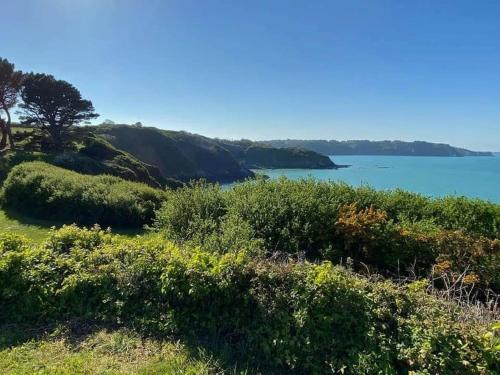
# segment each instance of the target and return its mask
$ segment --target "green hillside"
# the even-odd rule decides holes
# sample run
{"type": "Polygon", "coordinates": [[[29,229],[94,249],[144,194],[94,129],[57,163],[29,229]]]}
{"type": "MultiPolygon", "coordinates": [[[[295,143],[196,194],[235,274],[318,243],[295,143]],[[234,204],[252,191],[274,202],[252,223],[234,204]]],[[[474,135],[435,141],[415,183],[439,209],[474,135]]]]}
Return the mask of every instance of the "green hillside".
{"type": "Polygon", "coordinates": [[[173,179],[163,177],[157,167],[145,163],[128,153],[117,149],[104,139],[95,135],[91,132],[92,128],[81,128],[74,130],[71,135],[73,142],[71,146],[61,150],[45,149],[38,133],[31,128],[14,127],[18,147],[14,150],[3,150],[0,159],[0,181],[4,180],[9,172],[15,165],[28,161],[42,161],[84,174],[94,175],[107,174],[123,178],[130,181],[141,182],[156,188],[167,186],[174,188],[180,186],[180,182],[173,179]]]}
{"type": "Polygon", "coordinates": [[[100,137],[91,134],[83,139],[83,147],[77,152],[59,154],[53,160],[53,164],[81,173],[94,175],[103,174],[108,174],[126,179],[132,181],[141,182],[159,188],[164,186],[177,187],[182,183],[173,179],[163,177],[157,167],[142,162],[128,153],[117,149],[104,139],[100,137]]]}
{"type": "Polygon", "coordinates": [[[238,163],[228,151],[209,138],[183,132],[166,131],[150,127],[137,127],[125,125],[104,125],[96,128],[96,133],[103,137],[116,147],[133,155],[144,162],[158,167],[162,176],[177,179],[183,181],[194,179],[204,178],[210,181],[227,182],[254,177],[252,172],[238,163]]]}
{"type": "Polygon", "coordinates": [[[229,151],[237,160],[248,168],[254,169],[263,168],[275,169],[276,168],[319,169],[333,169],[338,167],[331,159],[324,155],[302,148],[293,147],[291,148],[278,148],[260,144],[261,143],[242,140],[238,141],[218,140],[219,143],[229,151]]]}
{"type": "Polygon", "coordinates": [[[277,148],[250,141],[233,141],[214,139],[191,133],[158,129],[153,127],[141,127],[130,125],[106,125],[75,128],[70,132],[68,145],[62,150],[52,150],[45,147],[45,140],[37,130],[25,127],[14,127],[17,149],[13,151],[5,150],[0,161],[0,179],[4,179],[10,169],[21,162],[39,160],[81,173],[90,175],[107,174],[138,182],[142,182],[154,187],[166,186],[175,188],[190,180],[202,178],[212,182],[232,182],[255,177],[251,169],[270,168],[332,169],[338,167],[327,156],[302,148],[277,148]]]}
{"type": "Polygon", "coordinates": [[[185,132],[163,130],[151,127],[137,127],[125,125],[102,125],[96,128],[96,133],[105,138],[116,147],[133,155],[144,162],[158,167],[162,175],[184,181],[193,179],[204,178],[210,181],[225,182],[245,179],[254,175],[249,169],[268,168],[296,168],[319,169],[335,168],[336,166],[329,158],[315,152],[297,148],[283,149],[265,146],[249,141],[233,141],[213,139],[198,135],[185,132]]]}
{"type": "Polygon", "coordinates": [[[298,140],[288,139],[286,140],[273,140],[262,142],[265,144],[274,147],[298,147],[303,148],[326,155],[386,155],[409,156],[451,156],[455,157],[470,156],[492,156],[492,152],[479,152],[451,146],[447,144],[426,142],[422,141],[407,142],[401,141],[379,141],[357,140],[340,141],[332,140],[298,140]]]}

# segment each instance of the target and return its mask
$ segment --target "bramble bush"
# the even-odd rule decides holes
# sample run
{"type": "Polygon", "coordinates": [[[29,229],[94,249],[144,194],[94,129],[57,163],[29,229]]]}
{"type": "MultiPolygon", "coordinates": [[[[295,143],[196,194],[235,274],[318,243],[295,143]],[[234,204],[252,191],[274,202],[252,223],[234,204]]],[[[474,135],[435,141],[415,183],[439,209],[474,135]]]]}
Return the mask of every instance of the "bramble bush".
{"type": "Polygon", "coordinates": [[[13,168],[4,182],[2,190],[2,206],[20,213],[39,218],[74,222],[80,224],[127,227],[139,227],[151,222],[154,216],[155,209],[159,208],[164,198],[163,192],[143,184],[127,181],[117,177],[104,175],[96,176],[83,175],[41,162],[31,162],[21,164],[13,168]]]}
{"type": "Polygon", "coordinates": [[[291,261],[280,263],[251,256],[244,251],[234,251],[223,254],[198,248],[182,248],[155,235],[144,239],[123,239],[96,228],[91,230],[69,226],[53,231],[46,243],[35,245],[20,237],[3,234],[0,238],[0,319],[6,323],[18,321],[39,323],[61,319],[82,318],[128,326],[139,331],[188,339],[219,341],[228,345],[238,359],[255,365],[264,372],[371,374],[375,373],[464,374],[492,374],[499,370],[499,352],[496,346],[496,332],[480,322],[460,319],[456,309],[446,309],[445,302],[425,293],[423,281],[400,287],[388,281],[378,282],[368,280],[326,262],[319,264],[291,261]]]}

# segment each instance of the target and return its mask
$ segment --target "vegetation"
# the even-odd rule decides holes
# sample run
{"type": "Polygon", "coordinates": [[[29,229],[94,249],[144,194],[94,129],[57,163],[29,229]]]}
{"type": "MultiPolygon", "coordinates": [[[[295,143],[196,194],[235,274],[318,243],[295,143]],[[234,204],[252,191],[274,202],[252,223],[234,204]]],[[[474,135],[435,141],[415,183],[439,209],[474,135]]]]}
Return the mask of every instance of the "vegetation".
{"type": "Polygon", "coordinates": [[[336,166],[328,157],[310,151],[298,149],[280,149],[269,147],[265,147],[249,141],[232,141],[213,139],[184,132],[166,131],[154,128],[122,125],[109,124],[98,126],[95,133],[105,138],[118,149],[126,151],[146,163],[157,166],[163,176],[187,182],[193,179],[203,178],[209,181],[226,182],[246,179],[255,175],[249,169],[258,168],[309,168],[314,169],[335,168],[336,166]]]}
{"type": "Polygon", "coordinates": [[[91,101],[82,99],[80,92],[68,82],[61,80],[56,80],[52,75],[30,73],[25,75],[21,92],[22,103],[20,104],[23,114],[21,118],[24,124],[34,125],[50,135],[56,149],[63,147],[64,137],[69,128],[82,122],[96,118],[99,115],[94,112],[94,108],[91,101]]]}
{"type": "Polygon", "coordinates": [[[182,132],[164,131],[155,128],[120,125],[104,125],[96,128],[96,133],[104,137],[114,146],[131,154],[146,163],[157,166],[160,170],[162,176],[176,179],[182,181],[188,181],[192,179],[204,178],[210,181],[228,182],[253,177],[253,173],[239,164],[229,152],[210,139],[200,136],[182,132]]]}
{"type": "Polygon", "coordinates": [[[168,193],[164,204],[157,214],[156,227],[168,237],[180,244],[186,243],[224,251],[229,245],[222,243],[214,243],[213,238],[232,238],[232,243],[239,244],[244,243],[255,252],[263,252],[270,256],[276,253],[294,254],[312,260],[329,260],[339,262],[352,258],[358,271],[367,267],[376,272],[391,276],[427,275],[439,270],[454,279],[467,272],[470,283],[500,291],[500,244],[499,238],[500,218],[500,206],[477,200],[450,197],[438,199],[431,199],[403,191],[379,192],[365,187],[356,189],[343,184],[317,182],[313,180],[292,181],[282,179],[275,181],[258,180],[240,184],[229,190],[222,190],[216,186],[200,183],[168,193]]]}
{"type": "Polygon", "coordinates": [[[7,121],[5,123],[0,116],[0,129],[2,137],[0,141],[0,150],[5,148],[8,138],[11,148],[15,147],[11,126],[11,111],[17,102],[18,93],[22,84],[23,76],[22,72],[15,70],[15,66],[7,60],[0,57],[0,110],[4,111],[7,117],[7,121]]]}
{"type": "Polygon", "coordinates": [[[97,223],[104,226],[131,227],[139,227],[150,222],[153,218],[155,209],[159,207],[164,197],[162,192],[142,184],[131,182],[112,176],[93,176],[83,175],[41,162],[31,162],[18,165],[12,169],[3,185],[2,193],[3,204],[5,208],[24,214],[43,219],[53,219],[91,225],[97,223]]]}
{"type": "Polygon", "coordinates": [[[288,147],[298,147],[310,150],[325,155],[388,155],[411,156],[492,156],[494,155],[490,152],[479,152],[451,146],[447,144],[442,144],[419,141],[410,142],[396,141],[379,141],[357,140],[342,141],[330,140],[270,140],[262,143],[270,146],[279,148],[288,147]]]}
{"type": "Polygon", "coordinates": [[[231,348],[231,358],[241,364],[247,363],[256,366],[263,372],[327,373],[340,372],[347,374],[371,373],[472,374],[494,373],[499,370],[498,339],[490,323],[462,319],[462,309],[425,293],[425,283],[418,282],[400,286],[387,281],[371,281],[325,262],[321,264],[291,261],[281,263],[250,257],[246,252],[236,251],[223,254],[206,252],[198,248],[182,249],[155,236],[147,240],[124,240],[99,230],[86,230],[70,226],[53,232],[44,244],[36,246],[21,237],[3,234],[0,239],[0,305],[5,306],[0,312],[2,322],[45,323],[76,318],[128,327],[141,335],[152,333],[162,336],[176,337],[186,342],[218,342],[223,346],[231,348]]]}
{"type": "Polygon", "coordinates": [[[0,373],[5,374],[59,374],[64,375],[89,374],[179,374],[198,375],[219,374],[222,370],[214,359],[201,353],[191,353],[190,349],[180,343],[164,340],[144,339],[132,331],[123,329],[112,330],[96,327],[85,327],[60,325],[35,338],[16,344],[15,339],[23,338],[30,327],[20,326],[14,328],[8,327],[2,329],[0,353],[0,373]]]}
{"type": "MultiPolygon", "coordinates": [[[[6,233],[23,235],[36,243],[40,243],[48,238],[51,229],[59,228],[63,226],[71,223],[71,221],[64,222],[55,220],[50,220],[38,219],[13,212],[6,212],[0,209],[0,233],[6,233]]],[[[131,237],[140,236],[147,237],[151,233],[143,228],[113,228],[111,233],[124,237],[131,237]]]]}
{"type": "Polygon", "coordinates": [[[17,216],[13,217],[5,212],[0,210],[0,233],[11,233],[22,234],[35,241],[41,241],[47,238],[51,227],[58,224],[63,225],[53,221],[49,221],[17,216]]]}
{"type": "Polygon", "coordinates": [[[157,167],[146,164],[127,153],[117,149],[104,139],[91,133],[83,138],[81,148],[76,152],[68,152],[57,155],[53,160],[52,164],[81,173],[93,175],[107,174],[119,177],[131,181],[141,182],[156,188],[162,188],[166,186],[173,188],[182,186],[182,182],[169,178],[164,178],[157,167]]]}
{"type": "Polygon", "coordinates": [[[245,150],[245,164],[257,168],[292,168],[315,169],[331,169],[336,167],[334,163],[327,157],[308,150],[296,148],[286,149],[282,149],[253,145],[245,150]]]}
{"type": "Polygon", "coordinates": [[[251,169],[268,168],[272,169],[277,168],[323,169],[332,169],[338,167],[331,161],[329,157],[301,148],[276,148],[245,140],[238,141],[216,140],[226,149],[242,164],[251,169]]]}
{"type": "MultiPolygon", "coordinates": [[[[232,181],[255,176],[248,168],[336,168],[328,157],[298,148],[277,149],[255,142],[215,140],[192,134],[145,127],[118,125],[109,120],[97,127],[74,127],[97,116],[91,102],[83,99],[75,86],[46,74],[20,73],[6,60],[0,58],[0,107],[7,115],[7,123],[0,119],[3,150],[9,137],[11,149],[0,151],[1,204],[5,211],[0,211],[0,373],[198,373],[247,372],[314,374],[500,374],[500,326],[498,322],[498,294],[500,290],[500,205],[459,197],[433,199],[402,191],[379,191],[311,180],[251,180],[228,189],[204,181],[180,183],[202,177],[210,181],[232,181]],[[103,226],[138,228],[146,226],[150,234],[129,238],[99,229],[103,226]],[[20,89],[23,128],[13,132],[9,112],[17,102],[20,89]],[[72,225],[48,229],[55,221],[72,225]],[[90,225],[92,229],[80,228],[75,224],[90,225]],[[14,233],[22,230],[29,238],[14,233]]],[[[468,150],[424,143],[383,142],[374,144],[358,141],[344,143],[320,141],[276,141],[279,145],[304,142],[311,147],[346,147],[344,153],[472,155],[468,150]]]]}
{"type": "Polygon", "coordinates": [[[84,134],[71,134],[70,137],[79,140],[73,149],[68,149],[62,152],[54,152],[29,150],[21,150],[22,146],[27,149],[32,145],[33,128],[14,127],[13,132],[18,141],[16,150],[5,151],[0,159],[0,182],[4,180],[11,169],[18,164],[28,161],[41,161],[84,174],[94,175],[105,174],[116,176],[130,181],[141,182],[156,188],[162,188],[166,186],[173,188],[179,187],[183,184],[176,180],[163,177],[158,168],[142,162],[131,155],[115,148],[107,141],[84,130],[80,132],[84,134]]]}
{"type": "Polygon", "coordinates": [[[1,155],[0,160],[0,182],[2,182],[6,179],[8,174],[11,170],[15,166],[24,162],[37,161],[48,161],[49,158],[47,154],[40,152],[31,152],[21,151],[15,150],[17,151],[8,151],[1,155]]]}

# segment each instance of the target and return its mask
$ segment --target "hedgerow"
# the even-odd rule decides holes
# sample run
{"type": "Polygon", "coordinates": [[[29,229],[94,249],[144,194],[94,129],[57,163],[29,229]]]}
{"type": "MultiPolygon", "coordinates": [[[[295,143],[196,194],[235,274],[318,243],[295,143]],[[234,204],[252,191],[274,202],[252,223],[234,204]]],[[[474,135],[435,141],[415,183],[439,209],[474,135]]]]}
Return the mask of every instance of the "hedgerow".
{"type": "Polygon", "coordinates": [[[446,303],[425,293],[422,281],[401,287],[387,281],[379,282],[370,281],[326,262],[319,264],[291,261],[280,263],[249,256],[246,252],[232,251],[225,254],[204,251],[199,248],[181,248],[157,236],[146,239],[125,240],[98,229],[89,230],[70,226],[53,232],[44,244],[36,246],[17,236],[0,235],[0,319],[4,322],[40,322],[63,319],[82,318],[129,326],[139,331],[190,339],[219,340],[232,348],[235,358],[252,363],[265,372],[370,374],[374,373],[465,374],[492,374],[499,370],[498,340],[494,330],[479,322],[459,319],[455,309],[447,308],[446,303]]]}
{"type": "Polygon", "coordinates": [[[21,164],[13,168],[4,182],[2,190],[2,203],[5,208],[34,217],[92,225],[96,223],[104,226],[139,227],[150,222],[154,216],[154,212],[161,204],[164,198],[163,192],[140,183],[130,182],[117,177],[104,175],[96,176],[84,175],[41,162],[31,162],[21,164]]]}
{"type": "Polygon", "coordinates": [[[233,232],[233,243],[251,243],[253,248],[260,247],[261,252],[272,255],[278,252],[304,256],[311,260],[329,260],[339,263],[352,258],[360,268],[368,266],[383,274],[428,276],[436,266],[455,278],[465,272],[470,282],[477,284],[484,290],[490,288],[500,292],[500,242],[498,235],[500,220],[500,206],[486,202],[452,197],[433,199],[402,191],[380,192],[364,187],[355,189],[344,184],[319,182],[311,180],[293,181],[282,179],[273,181],[266,180],[250,181],[225,190],[217,186],[199,182],[175,191],[168,191],[164,205],[157,213],[156,228],[175,242],[201,245],[208,249],[221,250],[205,239],[224,236],[224,223],[236,221],[241,229],[240,238],[233,232]]]}

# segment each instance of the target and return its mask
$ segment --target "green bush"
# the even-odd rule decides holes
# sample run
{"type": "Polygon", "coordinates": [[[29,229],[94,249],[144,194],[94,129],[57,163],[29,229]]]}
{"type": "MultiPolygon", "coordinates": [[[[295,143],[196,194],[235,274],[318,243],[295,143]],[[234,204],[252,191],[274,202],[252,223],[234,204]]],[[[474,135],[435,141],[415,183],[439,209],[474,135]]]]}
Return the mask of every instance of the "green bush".
{"type": "Polygon", "coordinates": [[[284,179],[276,181],[270,181],[262,180],[241,184],[226,192],[226,200],[227,210],[229,214],[238,216],[249,223],[255,232],[256,236],[264,241],[264,247],[268,253],[281,252],[295,253],[304,252],[310,259],[319,256],[320,251],[330,247],[334,236],[334,225],[337,215],[336,203],[331,200],[330,185],[310,180],[305,180],[294,182],[284,179]]]}
{"type": "Polygon", "coordinates": [[[218,185],[209,184],[202,180],[197,182],[193,182],[189,185],[176,190],[166,190],[166,202],[171,201],[171,204],[164,204],[161,208],[161,214],[157,215],[157,219],[155,223],[156,227],[162,229],[168,236],[172,240],[178,243],[185,242],[191,240],[196,240],[202,243],[205,237],[216,231],[220,225],[222,218],[226,212],[226,203],[223,198],[223,193],[218,185]]]}
{"type": "Polygon", "coordinates": [[[45,244],[36,246],[16,237],[4,236],[0,239],[0,319],[7,323],[16,321],[39,322],[56,319],[84,318],[118,324],[125,324],[145,332],[199,340],[220,341],[228,345],[240,360],[254,363],[264,372],[371,374],[413,373],[426,374],[479,374],[494,373],[499,370],[499,353],[486,326],[478,322],[460,319],[461,308],[450,309],[441,301],[425,293],[422,282],[399,287],[390,282],[372,282],[326,263],[314,264],[290,261],[282,264],[269,261],[252,259],[244,252],[231,252],[223,255],[198,249],[182,249],[160,238],[124,240],[97,229],[87,230],[71,226],[53,232],[45,244]]]}
{"type": "Polygon", "coordinates": [[[476,275],[479,286],[500,291],[500,242],[497,238],[499,229],[500,206],[483,201],[452,197],[433,199],[402,191],[380,192],[366,187],[354,188],[342,184],[303,180],[295,181],[281,179],[250,181],[225,190],[211,184],[196,184],[168,193],[168,198],[156,215],[156,227],[176,243],[194,243],[209,248],[218,248],[208,243],[214,238],[228,237],[223,222],[236,222],[243,230],[232,233],[233,243],[227,242],[225,250],[232,246],[241,248],[243,243],[252,241],[252,246],[269,255],[276,253],[302,255],[311,260],[330,260],[344,263],[348,257],[353,259],[358,267],[368,266],[383,274],[428,276],[436,265],[444,261],[449,262],[449,272],[460,275],[467,270],[471,282],[476,275]]]}
{"type": "Polygon", "coordinates": [[[451,284],[461,283],[467,286],[474,284],[483,290],[492,289],[498,293],[500,289],[500,240],[483,237],[473,237],[465,234],[461,231],[453,231],[437,229],[424,224],[421,228],[416,225],[408,226],[390,221],[386,212],[371,208],[358,210],[355,204],[342,209],[335,226],[336,241],[332,251],[324,253],[326,258],[337,261],[349,258],[373,267],[380,272],[389,272],[389,274],[425,276],[432,274],[436,277],[446,277],[451,284]]]}
{"type": "Polygon", "coordinates": [[[152,188],[140,183],[129,182],[117,177],[103,175],[99,176],[89,176],[70,171],[41,162],[30,162],[21,164],[13,168],[4,183],[2,190],[2,201],[4,207],[33,217],[86,224],[93,224],[97,223],[104,226],[133,227],[139,227],[150,222],[154,216],[154,212],[160,205],[164,198],[163,192],[152,188]]]}
{"type": "Polygon", "coordinates": [[[7,152],[3,152],[0,156],[0,184],[4,181],[12,168],[17,165],[25,162],[38,161],[47,161],[51,158],[44,153],[38,152],[12,151],[7,152]]]}

